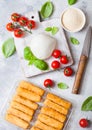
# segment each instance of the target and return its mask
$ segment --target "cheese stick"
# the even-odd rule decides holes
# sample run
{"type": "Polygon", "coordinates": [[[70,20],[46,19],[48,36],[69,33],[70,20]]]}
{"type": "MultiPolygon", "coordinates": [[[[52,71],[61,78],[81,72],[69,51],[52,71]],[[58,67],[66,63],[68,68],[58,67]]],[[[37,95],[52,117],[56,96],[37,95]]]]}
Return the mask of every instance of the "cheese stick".
{"type": "Polygon", "coordinates": [[[43,114],[39,114],[38,116],[38,120],[39,120],[45,124],[52,127],[56,128],[61,130],[63,127],[63,123],[60,122],[48,116],[43,114]]]}
{"type": "Polygon", "coordinates": [[[19,87],[17,90],[17,94],[23,97],[35,102],[39,102],[41,99],[41,97],[35,93],[31,91],[24,89],[19,87]]]}
{"type": "Polygon", "coordinates": [[[27,107],[15,101],[12,101],[11,103],[11,107],[12,107],[21,111],[31,116],[33,116],[34,112],[34,110],[27,107]]]}
{"type": "MultiPolygon", "coordinates": [[[[35,126],[41,129],[42,130],[60,130],[55,128],[54,128],[45,124],[38,120],[37,120],[35,124],[35,126]]],[[[61,128],[61,130],[62,130],[62,129],[61,128]]]]}
{"type": "Polygon", "coordinates": [[[29,123],[13,115],[9,114],[7,114],[5,118],[7,121],[20,127],[24,129],[30,128],[29,127],[29,123]]]}
{"type": "Polygon", "coordinates": [[[47,95],[47,99],[48,99],[58,104],[59,105],[60,105],[68,109],[71,107],[71,103],[70,102],[63,99],[53,94],[49,93],[47,95]]]}
{"type": "Polygon", "coordinates": [[[47,107],[42,107],[41,112],[42,113],[47,115],[63,123],[64,121],[65,123],[66,117],[66,116],[62,114],[51,108],[47,107]]]}
{"type": "Polygon", "coordinates": [[[32,110],[36,110],[38,108],[38,104],[35,104],[37,103],[30,101],[32,100],[28,100],[27,98],[22,97],[18,95],[15,95],[13,99],[13,100],[18,102],[28,107],[34,109],[32,110]]]}
{"type": "Polygon", "coordinates": [[[19,87],[21,87],[34,92],[35,93],[41,96],[44,94],[44,90],[40,88],[35,85],[32,84],[32,83],[25,81],[21,81],[19,85],[19,87]]]}
{"type": "Polygon", "coordinates": [[[33,126],[30,130],[43,130],[36,127],[33,126]]]}
{"type": "Polygon", "coordinates": [[[62,114],[67,115],[68,113],[68,109],[65,108],[47,99],[44,101],[45,106],[47,106],[57,111],[62,114]]]}
{"type": "Polygon", "coordinates": [[[28,115],[24,113],[23,112],[11,107],[11,108],[8,109],[7,113],[10,114],[11,114],[24,120],[27,122],[30,122],[32,120],[32,116],[28,115]]]}

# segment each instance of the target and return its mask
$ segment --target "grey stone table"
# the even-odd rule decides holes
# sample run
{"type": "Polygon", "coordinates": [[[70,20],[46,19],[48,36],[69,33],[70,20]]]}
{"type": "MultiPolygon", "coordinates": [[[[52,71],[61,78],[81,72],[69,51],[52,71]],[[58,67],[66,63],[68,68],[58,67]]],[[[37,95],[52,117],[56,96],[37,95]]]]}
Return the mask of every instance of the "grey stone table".
{"type": "MultiPolygon", "coordinates": [[[[25,78],[22,72],[17,54],[18,53],[15,54],[11,57],[7,59],[4,58],[1,51],[1,47],[4,40],[11,36],[7,31],[6,32],[5,26],[9,19],[10,14],[14,12],[22,13],[23,14],[29,11],[34,10],[39,10],[41,6],[45,1],[45,0],[0,0],[0,114],[2,109],[2,108],[5,103],[7,98],[10,94],[11,88],[14,86],[15,82],[25,78]]],[[[75,75],[71,77],[67,78],[63,75],[63,70],[50,73],[38,76],[31,78],[29,78],[30,81],[35,83],[36,84],[41,86],[42,88],[43,84],[42,81],[46,78],[52,78],[56,81],[59,82],[64,81],[62,82],[68,83],[69,89],[65,90],[59,90],[56,86],[50,91],[54,91],[62,96],[66,97],[68,99],[72,100],[73,104],[74,104],[73,108],[73,112],[70,119],[69,123],[68,130],[82,130],[82,128],[80,128],[78,124],[78,120],[82,117],[86,117],[92,121],[92,112],[81,112],[80,108],[82,103],[87,97],[91,95],[92,97],[92,49],[91,47],[90,57],[88,61],[87,67],[83,79],[81,91],[79,95],[75,95],[71,93],[72,88],[74,81],[75,75]]],[[[92,0],[78,0],[78,2],[74,5],[72,6],[82,9],[85,13],[87,20],[85,28],[81,31],[77,33],[67,33],[66,31],[66,34],[69,44],[74,60],[74,64],[72,67],[74,70],[76,72],[79,60],[79,59],[83,45],[84,40],[87,28],[87,27],[90,23],[92,26],[92,0]],[[72,45],[69,40],[70,35],[71,36],[73,36],[77,38],[80,42],[80,44],[78,45],[72,45]]],[[[55,4],[55,9],[54,13],[52,17],[54,18],[56,17],[60,17],[61,13],[65,8],[69,7],[67,0],[57,0],[59,1],[53,0],[54,6],[55,4]]],[[[0,121],[0,130],[10,130],[7,128],[5,129],[4,124],[5,123],[0,121]]],[[[88,128],[84,130],[92,130],[92,125],[88,128]]],[[[2,118],[1,116],[0,119],[2,118]]]]}

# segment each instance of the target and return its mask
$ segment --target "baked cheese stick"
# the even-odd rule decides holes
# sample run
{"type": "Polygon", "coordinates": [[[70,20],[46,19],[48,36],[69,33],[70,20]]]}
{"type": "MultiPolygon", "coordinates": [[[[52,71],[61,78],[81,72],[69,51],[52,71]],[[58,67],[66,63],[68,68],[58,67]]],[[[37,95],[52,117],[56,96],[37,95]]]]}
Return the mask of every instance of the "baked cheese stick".
{"type": "Polygon", "coordinates": [[[32,120],[32,116],[28,115],[24,113],[23,112],[11,107],[11,108],[8,109],[7,113],[10,114],[11,114],[24,120],[27,122],[30,122],[32,120]]]}
{"type": "Polygon", "coordinates": [[[21,111],[31,116],[33,116],[34,112],[34,110],[27,107],[15,101],[12,101],[11,103],[11,107],[12,107],[21,111]]]}
{"type": "Polygon", "coordinates": [[[57,111],[62,114],[67,115],[68,113],[68,109],[65,108],[47,99],[44,101],[45,106],[47,106],[57,111]]]}
{"type": "Polygon", "coordinates": [[[38,108],[38,104],[35,104],[37,103],[30,101],[32,100],[28,100],[27,98],[22,97],[18,95],[15,95],[13,99],[13,100],[18,102],[28,107],[34,109],[32,110],[36,110],[38,108]]]}
{"type": "Polygon", "coordinates": [[[25,98],[26,98],[35,102],[39,102],[41,99],[41,97],[35,93],[31,91],[24,89],[19,87],[17,90],[17,94],[25,98]]]}
{"type": "Polygon", "coordinates": [[[70,102],[63,99],[53,94],[49,93],[47,95],[47,99],[48,99],[58,104],[59,105],[60,105],[68,109],[71,107],[71,103],[70,102]]]}
{"type": "MultiPolygon", "coordinates": [[[[37,120],[35,124],[35,126],[41,129],[42,130],[58,130],[60,129],[56,129],[43,123],[41,121],[37,120]]],[[[31,130],[32,130],[32,129],[31,128],[31,130]]],[[[61,130],[62,130],[62,129],[61,128],[61,130]]]]}
{"type": "Polygon", "coordinates": [[[7,114],[5,118],[7,121],[20,127],[24,129],[30,128],[29,127],[29,123],[13,115],[9,114],[7,114]]]}
{"type": "Polygon", "coordinates": [[[64,121],[65,123],[66,117],[66,116],[62,114],[51,108],[47,107],[42,107],[41,112],[42,113],[51,117],[63,123],[64,121]]]}
{"type": "Polygon", "coordinates": [[[38,120],[39,120],[45,124],[52,127],[56,128],[61,130],[63,127],[63,123],[60,122],[48,116],[43,114],[39,114],[38,116],[38,120]]]}
{"type": "Polygon", "coordinates": [[[30,130],[43,130],[36,127],[33,126],[30,130]]]}
{"type": "Polygon", "coordinates": [[[25,81],[21,81],[19,85],[19,87],[21,87],[34,92],[35,93],[41,96],[44,94],[44,90],[29,82],[25,81]]]}

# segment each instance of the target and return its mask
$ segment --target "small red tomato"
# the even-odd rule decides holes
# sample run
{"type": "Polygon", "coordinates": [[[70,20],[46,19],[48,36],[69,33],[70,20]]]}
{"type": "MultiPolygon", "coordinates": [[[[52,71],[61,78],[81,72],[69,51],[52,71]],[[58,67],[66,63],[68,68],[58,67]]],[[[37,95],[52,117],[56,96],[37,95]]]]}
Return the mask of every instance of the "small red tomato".
{"type": "Polygon", "coordinates": [[[51,67],[54,69],[56,69],[60,68],[60,62],[56,60],[51,63],[51,67]]]}
{"type": "Polygon", "coordinates": [[[66,55],[62,55],[60,59],[60,62],[63,64],[67,64],[68,62],[68,57],[66,55]]]}
{"type": "Polygon", "coordinates": [[[27,27],[30,29],[34,29],[36,26],[36,22],[33,20],[29,20],[27,24],[27,27]]]}
{"type": "Polygon", "coordinates": [[[26,17],[21,16],[19,19],[19,24],[22,26],[27,26],[28,20],[26,17]]]}
{"type": "Polygon", "coordinates": [[[24,32],[20,29],[16,29],[15,31],[14,29],[14,33],[15,37],[20,38],[24,36],[24,32]]]}
{"type": "Polygon", "coordinates": [[[9,31],[14,31],[15,27],[13,23],[9,23],[6,25],[6,29],[9,31]]]}
{"type": "Polygon", "coordinates": [[[73,70],[69,67],[68,67],[64,69],[64,75],[67,76],[71,76],[73,74],[73,70]]]}
{"type": "Polygon", "coordinates": [[[83,118],[81,120],[80,118],[79,125],[84,128],[88,127],[89,123],[87,119],[83,118]]]}
{"type": "Polygon", "coordinates": [[[55,84],[54,83],[51,79],[46,79],[44,82],[44,86],[47,87],[51,87],[55,84]]]}
{"type": "Polygon", "coordinates": [[[12,21],[17,22],[19,21],[20,16],[21,15],[17,13],[13,13],[11,16],[12,21]]]}
{"type": "Polygon", "coordinates": [[[53,57],[58,58],[61,56],[61,51],[57,49],[55,49],[52,54],[53,57]]]}

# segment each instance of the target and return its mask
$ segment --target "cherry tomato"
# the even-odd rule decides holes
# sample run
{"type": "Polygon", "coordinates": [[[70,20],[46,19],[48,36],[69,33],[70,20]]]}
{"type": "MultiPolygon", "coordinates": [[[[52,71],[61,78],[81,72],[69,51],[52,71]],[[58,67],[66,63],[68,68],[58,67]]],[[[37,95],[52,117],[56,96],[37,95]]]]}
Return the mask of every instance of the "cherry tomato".
{"type": "Polygon", "coordinates": [[[60,62],[63,64],[67,64],[68,63],[68,59],[66,55],[62,55],[60,59],[60,62]]]}
{"type": "Polygon", "coordinates": [[[33,20],[29,20],[27,24],[27,27],[30,29],[34,29],[36,26],[36,22],[33,20]]]}
{"type": "Polygon", "coordinates": [[[81,120],[80,118],[79,125],[84,128],[88,127],[89,123],[87,119],[83,118],[81,120]]]}
{"type": "Polygon", "coordinates": [[[51,87],[55,84],[54,83],[51,79],[48,79],[44,80],[44,86],[47,87],[51,87]]]}
{"type": "Polygon", "coordinates": [[[22,26],[27,26],[28,20],[26,17],[21,16],[19,19],[19,24],[22,26]]]}
{"type": "Polygon", "coordinates": [[[53,57],[58,58],[61,56],[61,51],[57,49],[55,49],[52,54],[53,57]]]}
{"type": "Polygon", "coordinates": [[[6,29],[9,31],[14,31],[15,27],[13,23],[9,23],[6,25],[6,29]]]}
{"type": "Polygon", "coordinates": [[[21,15],[17,13],[13,13],[11,16],[12,21],[17,22],[19,21],[20,16],[21,15]]]}
{"type": "Polygon", "coordinates": [[[68,67],[64,69],[64,75],[67,76],[71,76],[73,74],[73,70],[69,67],[68,67]]]}
{"type": "Polygon", "coordinates": [[[15,37],[20,38],[24,36],[24,32],[20,29],[16,29],[15,31],[14,29],[14,33],[15,37]]]}
{"type": "Polygon", "coordinates": [[[56,69],[60,68],[60,62],[56,60],[55,60],[51,63],[51,67],[54,69],[56,69]]]}

